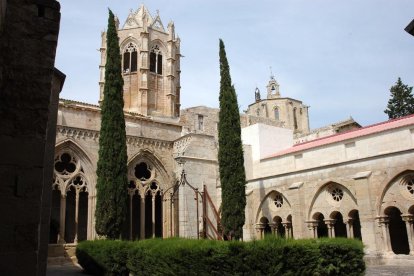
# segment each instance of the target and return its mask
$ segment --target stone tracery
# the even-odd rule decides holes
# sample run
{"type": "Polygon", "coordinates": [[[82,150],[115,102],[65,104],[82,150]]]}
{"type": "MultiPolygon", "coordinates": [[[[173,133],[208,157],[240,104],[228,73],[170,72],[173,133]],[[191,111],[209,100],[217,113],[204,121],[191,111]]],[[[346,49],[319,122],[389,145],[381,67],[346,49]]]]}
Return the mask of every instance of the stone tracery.
{"type": "Polygon", "coordinates": [[[72,151],[67,149],[55,155],[54,174],[52,188],[55,191],[59,191],[60,195],[54,197],[51,220],[54,221],[54,227],[58,229],[53,229],[58,236],[57,238],[53,238],[54,241],[61,243],[76,243],[80,240],[87,239],[88,198],[89,190],[87,177],[84,172],[81,162],[72,151]]]}

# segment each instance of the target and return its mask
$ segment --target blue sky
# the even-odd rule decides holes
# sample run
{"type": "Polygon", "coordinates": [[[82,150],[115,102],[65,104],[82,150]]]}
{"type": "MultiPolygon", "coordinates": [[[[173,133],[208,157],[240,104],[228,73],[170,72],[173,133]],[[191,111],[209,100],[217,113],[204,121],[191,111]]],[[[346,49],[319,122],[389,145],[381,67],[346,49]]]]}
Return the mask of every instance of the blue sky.
{"type": "Polygon", "coordinates": [[[100,34],[107,26],[108,6],[118,16],[122,26],[131,8],[136,10],[143,2],[154,16],[158,9],[164,26],[171,20],[175,22],[176,32],[181,38],[181,52],[184,56],[181,61],[181,103],[183,108],[200,105],[218,107],[219,79],[218,46],[220,37],[224,41],[231,71],[232,80],[235,86],[241,111],[254,101],[254,92],[256,85],[265,97],[265,88],[270,76],[270,65],[279,84],[282,96],[299,99],[309,106],[311,128],[319,127],[352,117],[363,126],[386,120],[385,108],[389,97],[389,89],[400,76],[404,83],[414,87],[414,38],[403,30],[414,17],[414,1],[410,0],[262,0],[255,1],[233,0],[154,0],[150,1],[110,0],[60,0],[62,17],[56,61],[56,66],[68,76],[60,97],[89,103],[97,104],[99,95],[99,60],[100,34]]]}

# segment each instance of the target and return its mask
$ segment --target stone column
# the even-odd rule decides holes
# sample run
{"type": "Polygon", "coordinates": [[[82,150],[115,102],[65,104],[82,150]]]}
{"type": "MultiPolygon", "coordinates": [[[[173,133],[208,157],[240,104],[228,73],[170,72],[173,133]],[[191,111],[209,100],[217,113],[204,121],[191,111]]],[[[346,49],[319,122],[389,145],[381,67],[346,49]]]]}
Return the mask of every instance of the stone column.
{"type": "Polygon", "coordinates": [[[347,231],[347,237],[350,238],[354,238],[353,227],[353,219],[351,218],[349,219],[347,219],[349,220],[345,222],[347,231]]]}
{"type": "Polygon", "coordinates": [[[140,237],[141,239],[145,239],[145,195],[143,196],[141,196],[140,201],[141,205],[140,212],[141,212],[140,217],[140,237]]]}
{"type": "Polygon", "coordinates": [[[324,221],[328,228],[328,236],[331,238],[335,238],[334,223],[335,225],[336,220],[332,219],[325,219],[324,221]]]}
{"type": "Polygon", "coordinates": [[[257,223],[255,227],[256,231],[256,238],[259,239],[263,239],[265,225],[261,223],[257,223]]]}
{"type": "Polygon", "coordinates": [[[173,193],[170,193],[170,237],[173,237],[174,235],[173,228],[174,230],[174,205],[175,207],[174,202],[173,193]]]}
{"type": "Polygon", "coordinates": [[[155,197],[156,193],[152,193],[152,237],[155,238],[155,197]]]}
{"type": "Polygon", "coordinates": [[[405,214],[401,215],[402,219],[405,223],[407,231],[407,235],[409,244],[410,251],[409,255],[414,255],[414,233],[413,228],[414,216],[411,214],[405,214]]]}
{"type": "Polygon", "coordinates": [[[382,217],[377,217],[376,219],[378,223],[379,227],[381,227],[382,231],[383,241],[383,248],[386,253],[392,253],[392,249],[390,239],[389,230],[388,225],[389,227],[389,220],[388,216],[380,216],[382,217]]]}
{"type": "Polygon", "coordinates": [[[312,233],[312,237],[314,238],[318,238],[317,231],[318,221],[306,221],[306,223],[308,227],[308,228],[312,233]]]}
{"type": "Polygon", "coordinates": [[[271,226],[272,235],[277,236],[277,224],[273,222],[274,223],[269,223],[270,228],[271,226]]]}
{"type": "Polygon", "coordinates": [[[284,226],[285,230],[286,238],[290,238],[292,237],[291,232],[291,222],[286,222],[281,224],[284,226]]]}
{"type": "Polygon", "coordinates": [[[134,239],[133,238],[133,234],[132,230],[133,226],[133,193],[129,191],[129,196],[130,202],[129,206],[130,214],[129,221],[130,219],[130,229],[129,227],[130,240],[134,239]]]}
{"type": "Polygon", "coordinates": [[[66,194],[61,194],[60,207],[60,219],[59,232],[59,236],[58,243],[60,244],[64,244],[65,242],[64,237],[65,239],[65,224],[66,206],[66,194]]]}
{"type": "Polygon", "coordinates": [[[78,222],[79,204],[79,194],[80,190],[77,186],[75,192],[76,197],[75,202],[75,234],[74,243],[77,244],[78,240],[78,222]]]}

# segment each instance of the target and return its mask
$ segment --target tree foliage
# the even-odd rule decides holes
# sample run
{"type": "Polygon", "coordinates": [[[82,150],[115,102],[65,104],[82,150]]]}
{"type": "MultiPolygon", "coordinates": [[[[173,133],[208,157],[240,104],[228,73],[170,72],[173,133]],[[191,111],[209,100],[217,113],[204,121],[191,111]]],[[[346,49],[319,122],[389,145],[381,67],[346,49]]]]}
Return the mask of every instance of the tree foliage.
{"type": "Polygon", "coordinates": [[[414,98],[412,92],[413,87],[409,87],[408,85],[402,83],[401,78],[398,78],[396,84],[390,88],[391,96],[388,102],[387,108],[384,112],[388,115],[389,119],[399,118],[407,115],[414,114],[414,98]]]}
{"type": "Polygon", "coordinates": [[[127,162],[126,141],[125,122],[123,110],[123,81],[121,73],[121,59],[119,45],[119,40],[115,26],[114,15],[110,9],[109,14],[107,36],[107,56],[105,70],[105,75],[104,96],[101,113],[101,125],[99,141],[99,158],[97,168],[97,199],[95,216],[96,218],[96,231],[99,235],[103,235],[111,239],[119,238],[122,230],[122,226],[126,217],[127,209],[127,162]]]}
{"type": "Polygon", "coordinates": [[[242,238],[242,228],[245,222],[245,208],[246,204],[245,189],[245,178],[244,161],[241,137],[240,117],[236,93],[234,87],[231,83],[230,71],[223,42],[220,38],[219,48],[220,64],[220,94],[219,96],[220,106],[218,132],[219,140],[219,149],[218,154],[220,177],[222,192],[222,196],[221,217],[224,234],[231,239],[238,239],[242,238]]]}

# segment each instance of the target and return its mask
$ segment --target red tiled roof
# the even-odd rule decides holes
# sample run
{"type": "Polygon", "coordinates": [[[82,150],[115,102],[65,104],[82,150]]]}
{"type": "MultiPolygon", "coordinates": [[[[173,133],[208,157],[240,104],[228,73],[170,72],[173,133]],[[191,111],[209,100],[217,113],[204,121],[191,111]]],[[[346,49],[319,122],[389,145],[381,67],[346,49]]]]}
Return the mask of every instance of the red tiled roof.
{"type": "Polygon", "coordinates": [[[276,157],[283,155],[301,151],[321,146],[339,142],[355,138],[377,133],[409,125],[414,125],[414,114],[403,117],[375,124],[358,129],[354,129],[349,131],[320,138],[302,143],[297,144],[287,149],[278,152],[274,154],[264,158],[265,159],[276,157]]]}

